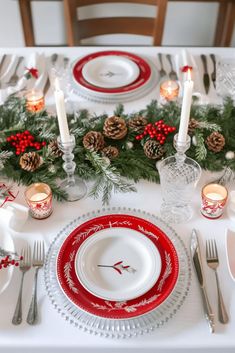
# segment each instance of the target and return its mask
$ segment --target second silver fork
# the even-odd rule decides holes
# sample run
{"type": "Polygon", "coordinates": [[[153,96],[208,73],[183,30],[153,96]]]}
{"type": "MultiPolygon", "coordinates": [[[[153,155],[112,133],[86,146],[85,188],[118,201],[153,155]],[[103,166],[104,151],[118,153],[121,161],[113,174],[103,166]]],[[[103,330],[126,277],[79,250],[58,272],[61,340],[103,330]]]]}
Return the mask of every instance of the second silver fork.
{"type": "Polygon", "coordinates": [[[37,241],[34,243],[34,247],[32,265],[35,269],[34,281],[32,297],[31,302],[28,313],[27,319],[27,323],[32,325],[35,324],[38,320],[38,314],[37,293],[37,283],[38,273],[39,269],[43,267],[44,263],[45,252],[44,249],[44,242],[42,241],[37,241]]]}
{"type": "Polygon", "coordinates": [[[219,261],[217,248],[215,240],[211,240],[207,240],[206,243],[206,257],[207,263],[210,268],[214,270],[216,278],[217,289],[218,295],[218,313],[219,321],[222,323],[227,323],[229,320],[228,316],[223,299],[221,290],[220,289],[219,280],[217,270],[218,265],[219,267],[219,261]]]}

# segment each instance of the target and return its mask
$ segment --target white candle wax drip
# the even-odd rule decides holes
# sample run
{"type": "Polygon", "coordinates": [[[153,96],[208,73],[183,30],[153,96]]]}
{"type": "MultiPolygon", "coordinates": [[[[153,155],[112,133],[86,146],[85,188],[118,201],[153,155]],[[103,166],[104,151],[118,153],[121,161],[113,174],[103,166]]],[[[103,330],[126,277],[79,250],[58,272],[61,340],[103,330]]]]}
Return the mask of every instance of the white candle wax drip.
{"type": "Polygon", "coordinates": [[[189,120],[190,114],[191,105],[194,83],[191,79],[191,74],[189,69],[188,72],[188,80],[184,82],[184,91],[182,105],[180,123],[178,137],[178,142],[181,144],[185,144],[186,142],[187,137],[189,120]]]}
{"type": "Polygon", "coordinates": [[[64,98],[64,94],[62,90],[60,89],[59,84],[58,78],[55,78],[55,90],[54,94],[56,106],[57,115],[58,119],[60,134],[62,143],[65,143],[70,142],[70,137],[68,125],[66,112],[65,107],[64,98]]]}

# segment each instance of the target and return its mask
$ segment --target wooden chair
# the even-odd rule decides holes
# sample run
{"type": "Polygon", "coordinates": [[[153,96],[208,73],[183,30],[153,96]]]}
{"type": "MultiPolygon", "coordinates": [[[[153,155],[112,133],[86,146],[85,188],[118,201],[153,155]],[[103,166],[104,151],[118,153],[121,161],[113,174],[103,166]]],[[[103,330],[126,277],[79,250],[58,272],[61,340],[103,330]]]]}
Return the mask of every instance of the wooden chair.
{"type": "Polygon", "coordinates": [[[165,17],[167,6],[167,0],[88,0],[64,0],[64,11],[67,34],[67,42],[69,46],[81,45],[81,40],[96,36],[110,34],[134,34],[139,35],[152,36],[153,38],[152,44],[157,46],[161,45],[164,27],[165,17]],[[79,9],[88,5],[107,4],[109,3],[123,3],[136,4],[153,5],[156,7],[154,17],[105,17],[99,18],[79,19],[79,9]]]}

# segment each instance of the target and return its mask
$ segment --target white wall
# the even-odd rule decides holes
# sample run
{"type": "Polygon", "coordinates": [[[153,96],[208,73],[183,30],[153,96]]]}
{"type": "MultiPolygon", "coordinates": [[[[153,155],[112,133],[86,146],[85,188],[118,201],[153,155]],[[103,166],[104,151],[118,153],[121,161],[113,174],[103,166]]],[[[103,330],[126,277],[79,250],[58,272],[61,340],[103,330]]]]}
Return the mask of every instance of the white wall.
{"type": "MultiPolygon", "coordinates": [[[[169,2],[162,45],[181,46],[212,46],[215,27],[218,4],[214,3],[195,3],[179,2],[173,3],[169,2]]],[[[35,26],[35,35],[37,44],[58,44],[60,45],[66,43],[63,14],[63,5],[59,2],[48,2],[38,1],[33,3],[33,15],[35,26]]],[[[0,0],[0,47],[15,47],[24,46],[24,42],[17,0],[0,0]]],[[[140,43],[139,38],[135,40],[135,44],[151,44],[149,40],[142,37],[140,43]]],[[[116,35],[114,44],[118,44],[124,37],[116,35]]],[[[235,47],[235,29],[231,46],[235,47]]],[[[114,13],[118,16],[118,9],[116,4],[114,13]]],[[[96,38],[96,43],[103,44],[100,40],[96,38]]],[[[150,9],[149,15],[152,14],[150,9]]],[[[127,9],[126,14],[130,9],[127,9]]],[[[113,43],[113,37],[111,43],[113,43]]],[[[108,12],[109,10],[106,6],[108,12]]]]}

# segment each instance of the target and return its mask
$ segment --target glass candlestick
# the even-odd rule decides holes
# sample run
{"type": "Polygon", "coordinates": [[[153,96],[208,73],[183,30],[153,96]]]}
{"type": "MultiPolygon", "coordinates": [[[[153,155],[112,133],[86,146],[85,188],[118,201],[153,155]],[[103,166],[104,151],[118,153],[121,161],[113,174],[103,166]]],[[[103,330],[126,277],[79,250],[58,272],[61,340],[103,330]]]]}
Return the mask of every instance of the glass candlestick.
{"type": "Polygon", "coordinates": [[[180,143],[178,140],[178,133],[174,137],[174,146],[177,152],[175,155],[166,158],[157,165],[160,177],[160,181],[163,200],[160,211],[162,217],[166,222],[173,223],[181,223],[190,219],[192,215],[192,209],[190,205],[193,195],[194,190],[201,174],[201,167],[197,162],[185,155],[185,152],[190,148],[190,137],[187,135],[186,143],[180,143]]]}
{"type": "Polygon", "coordinates": [[[63,156],[62,157],[64,161],[63,166],[63,168],[67,174],[67,178],[62,182],[60,186],[67,194],[68,195],[67,200],[70,201],[74,201],[82,199],[85,195],[87,191],[87,188],[85,183],[78,177],[74,175],[76,164],[73,160],[74,159],[74,155],[72,152],[75,146],[75,140],[74,135],[70,135],[70,140],[66,142],[62,142],[60,136],[57,139],[58,145],[62,152],[63,152],[63,156]]]}

